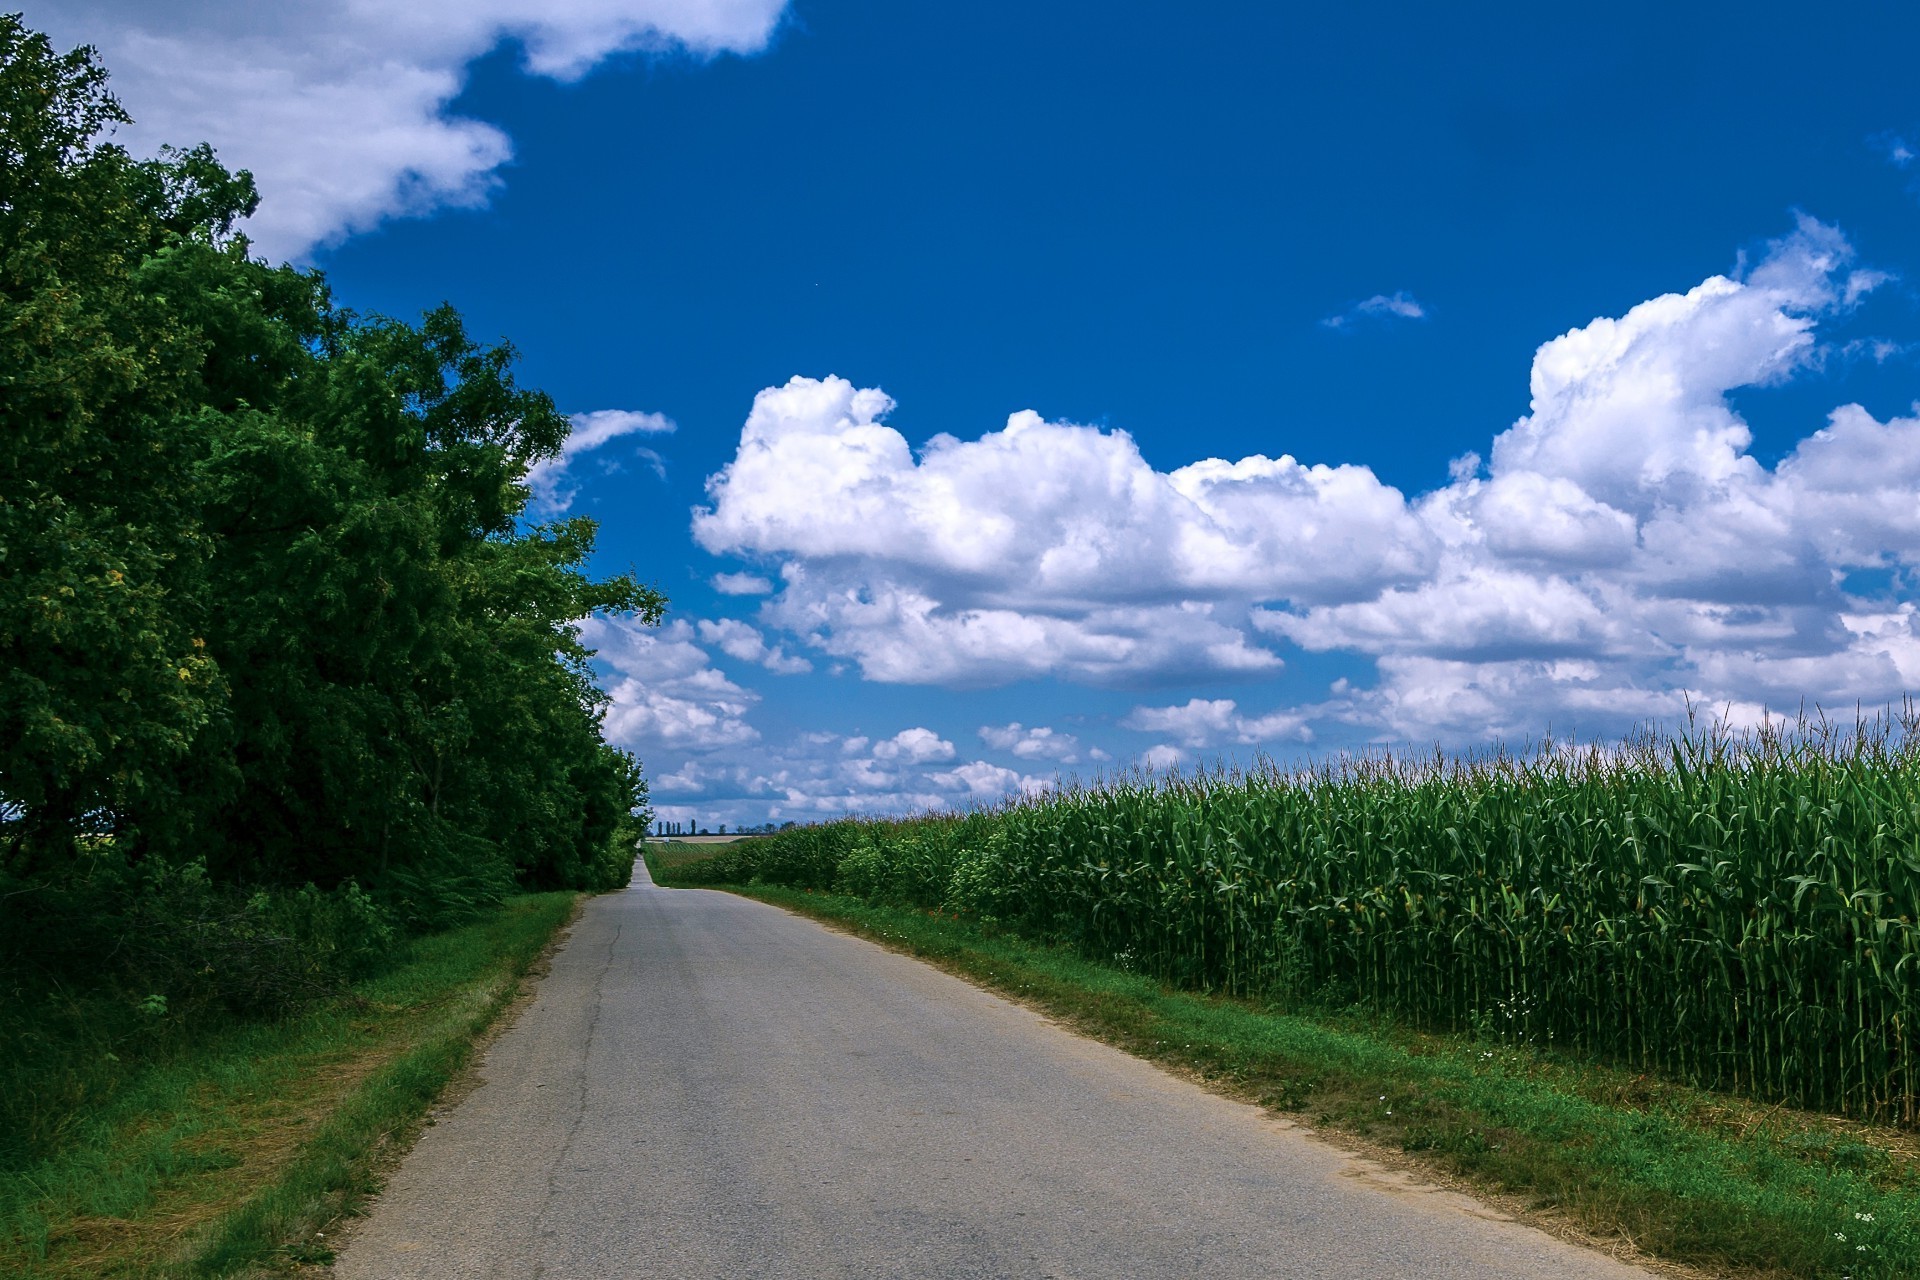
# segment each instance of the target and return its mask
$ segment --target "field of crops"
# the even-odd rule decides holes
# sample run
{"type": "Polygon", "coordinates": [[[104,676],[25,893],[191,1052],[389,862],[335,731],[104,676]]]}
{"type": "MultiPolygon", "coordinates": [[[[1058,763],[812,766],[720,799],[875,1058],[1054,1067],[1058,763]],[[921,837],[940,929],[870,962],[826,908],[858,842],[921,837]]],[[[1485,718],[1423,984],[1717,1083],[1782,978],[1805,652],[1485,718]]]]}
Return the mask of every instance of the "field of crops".
{"type": "Polygon", "coordinates": [[[1155,781],[1136,779],[1048,795],[993,811],[899,821],[844,821],[744,843],[674,874],[673,883],[774,882],[974,915],[1191,988],[1262,997],[1290,1006],[1367,1007],[1416,1025],[1585,1052],[1702,1085],[1873,1119],[1914,1123],[1920,1086],[1920,730],[1908,715],[1838,733],[1817,726],[1747,737],[1644,738],[1615,749],[1456,761],[1365,758],[1295,774],[1268,768],[1155,781]]]}

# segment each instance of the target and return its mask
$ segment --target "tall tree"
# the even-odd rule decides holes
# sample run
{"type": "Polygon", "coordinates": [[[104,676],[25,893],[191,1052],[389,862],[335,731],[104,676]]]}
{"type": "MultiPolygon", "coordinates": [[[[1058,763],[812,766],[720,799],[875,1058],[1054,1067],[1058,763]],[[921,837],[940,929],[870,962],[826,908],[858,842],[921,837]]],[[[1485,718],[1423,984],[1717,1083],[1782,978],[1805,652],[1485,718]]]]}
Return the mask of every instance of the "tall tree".
{"type": "Polygon", "coordinates": [[[646,793],[636,764],[601,739],[601,702],[573,621],[599,610],[659,619],[665,599],[629,576],[591,577],[592,521],[526,524],[528,467],[559,450],[569,426],[546,395],[514,384],[511,347],[476,344],[449,307],[414,325],[359,317],[333,303],[322,275],[256,262],[234,224],[256,206],[249,175],[227,173],[205,147],[138,162],[100,137],[124,116],[88,49],[61,54],[14,18],[0,18],[0,437],[0,850],[16,878],[57,866],[86,834],[107,836],[127,855],[204,859],[217,878],[244,881],[371,881],[424,921],[519,883],[589,885],[623,874],[632,853],[619,837],[646,793]]]}
{"type": "Polygon", "coordinates": [[[0,802],[6,806],[8,851],[33,863],[58,858],[82,827],[156,791],[221,701],[221,680],[204,651],[196,602],[207,550],[197,526],[196,469],[207,442],[195,429],[194,387],[206,344],[147,284],[149,267],[190,241],[207,253],[254,204],[248,175],[227,176],[203,150],[144,165],[98,137],[126,116],[105,89],[105,76],[86,48],[61,55],[13,16],[0,15],[0,802]]]}

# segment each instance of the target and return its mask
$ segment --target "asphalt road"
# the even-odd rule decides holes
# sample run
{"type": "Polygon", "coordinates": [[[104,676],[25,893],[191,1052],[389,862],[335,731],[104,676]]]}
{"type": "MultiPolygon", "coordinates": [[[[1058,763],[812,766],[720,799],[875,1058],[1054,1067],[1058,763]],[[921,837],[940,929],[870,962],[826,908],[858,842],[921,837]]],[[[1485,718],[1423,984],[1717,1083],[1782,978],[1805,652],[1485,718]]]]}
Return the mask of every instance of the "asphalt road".
{"type": "Polygon", "coordinates": [[[656,889],[641,867],[631,890],[590,902],[531,1006],[484,1057],[481,1086],[427,1131],[335,1264],[340,1280],[836,1277],[1095,1277],[1613,1278],[1646,1275],[1498,1217],[1460,1196],[1410,1186],[1250,1107],[1221,1099],[922,964],[761,904],[715,892],[656,889]]]}

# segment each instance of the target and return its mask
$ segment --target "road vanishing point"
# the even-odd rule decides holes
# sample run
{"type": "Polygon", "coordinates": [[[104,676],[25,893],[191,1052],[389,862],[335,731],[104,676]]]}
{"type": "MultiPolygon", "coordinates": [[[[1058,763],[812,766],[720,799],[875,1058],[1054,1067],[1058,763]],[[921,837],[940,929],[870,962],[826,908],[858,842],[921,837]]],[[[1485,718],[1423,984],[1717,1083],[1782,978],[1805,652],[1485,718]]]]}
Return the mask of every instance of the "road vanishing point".
{"type": "Polygon", "coordinates": [[[642,863],[629,890],[589,901],[529,1007],[483,1056],[479,1087],[427,1129],[337,1259],[339,1280],[736,1280],[1193,1277],[1609,1280],[1648,1274],[1354,1158],[1253,1106],[1227,1100],[919,962],[760,903],[719,892],[656,888],[642,863]]]}

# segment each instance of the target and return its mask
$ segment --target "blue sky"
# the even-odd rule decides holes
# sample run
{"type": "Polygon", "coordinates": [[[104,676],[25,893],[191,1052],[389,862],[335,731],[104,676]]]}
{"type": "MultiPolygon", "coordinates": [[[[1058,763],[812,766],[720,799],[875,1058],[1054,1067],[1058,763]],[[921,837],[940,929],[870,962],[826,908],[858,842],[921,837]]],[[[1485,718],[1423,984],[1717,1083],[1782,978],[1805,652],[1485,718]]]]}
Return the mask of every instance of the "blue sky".
{"type": "Polygon", "coordinates": [[[1806,703],[1882,705],[1920,687],[1920,366],[1920,108],[1907,67],[1920,16],[1890,3],[1813,17],[1803,7],[1414,5],[1164,7],[986,2],[954,7],[808,0],[486,0],[387,8],[340,0],[257,11],[217,0],[166,7],[92,0],[27,9],[59,38],[97,43],[134,115],[133,146],[207,139],[262,179],[261,252],[323,266],[347,305],[407,317],[444,300],[522,351],[522,376],[581,417],[573,455],[540,478],[543,502],[599,518],[603,566],[636,568],[674,601],[667,629],[595,626],[615,700],[608,727],[646,762],[663,816],[732,823],[985,802],[1065,773],[1266,754],[1287,760],[1381,741],[1462,748],[1553,734],[1604,738],[1696,702],[1741,723],[1806,703]]]}

